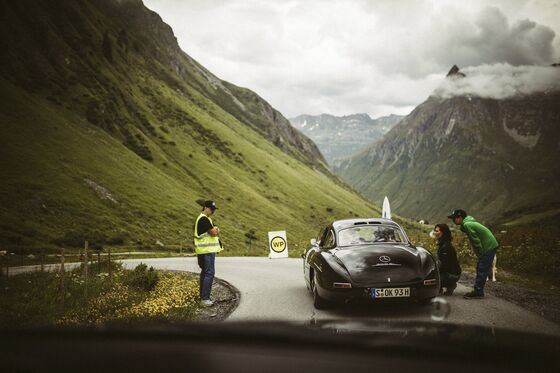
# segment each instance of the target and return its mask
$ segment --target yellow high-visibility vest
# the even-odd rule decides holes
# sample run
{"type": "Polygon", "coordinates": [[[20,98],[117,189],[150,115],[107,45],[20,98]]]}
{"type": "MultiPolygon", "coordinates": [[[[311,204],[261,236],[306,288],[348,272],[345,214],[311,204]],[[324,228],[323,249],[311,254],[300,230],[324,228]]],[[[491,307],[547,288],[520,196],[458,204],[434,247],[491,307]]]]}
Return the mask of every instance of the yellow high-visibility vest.
{"type": "Polygon", "coordinates": [[[218,252],[222,251],[219,240],[219,237],[214,237],[208,234],[208,232],[198,235],[198,226],[199,220],[203,217],[207,217],[213,226],[212,220],[204,214],[202,212],[197,218],[195,223],[194,230],[194,239],[195,251],[197,255],[218,252]]]}

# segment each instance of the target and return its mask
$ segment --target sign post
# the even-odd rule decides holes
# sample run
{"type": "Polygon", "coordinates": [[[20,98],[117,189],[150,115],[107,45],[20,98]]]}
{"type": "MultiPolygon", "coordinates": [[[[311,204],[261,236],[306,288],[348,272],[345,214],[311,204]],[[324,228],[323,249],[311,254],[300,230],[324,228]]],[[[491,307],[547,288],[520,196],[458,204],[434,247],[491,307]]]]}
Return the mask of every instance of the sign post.
{"type": "Polygon", "coordinates": [[[269,256],[270,259],[283,258],[288,258],[288,247],[286,235],[286,231],[274,231],[272,232],[268,232],[269,248],[270,251],[269,256]]]}

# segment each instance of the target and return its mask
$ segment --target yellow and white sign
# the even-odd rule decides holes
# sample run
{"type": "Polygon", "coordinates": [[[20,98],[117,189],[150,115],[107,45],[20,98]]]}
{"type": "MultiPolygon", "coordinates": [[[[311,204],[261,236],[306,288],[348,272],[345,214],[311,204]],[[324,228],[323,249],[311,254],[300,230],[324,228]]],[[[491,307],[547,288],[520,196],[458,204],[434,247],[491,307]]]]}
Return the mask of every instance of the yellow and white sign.
{"type": "Polygon", "coordinates": [[[288,258],[288,245],[285,231],[274,231],[272,232],[268,232],[269,246],[270,253],[269,254],[269,258],[273,259],[274,258],[288,258]]]}

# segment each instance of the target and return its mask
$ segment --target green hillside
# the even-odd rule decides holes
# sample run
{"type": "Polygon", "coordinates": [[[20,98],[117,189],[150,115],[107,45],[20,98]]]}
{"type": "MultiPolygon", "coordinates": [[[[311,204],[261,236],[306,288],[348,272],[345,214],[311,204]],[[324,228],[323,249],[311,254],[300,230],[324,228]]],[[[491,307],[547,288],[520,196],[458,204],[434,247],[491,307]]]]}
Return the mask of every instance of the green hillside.
{"type": "Polygon", "coordinates": [[[282,126],[285,119],[254,93],[221,81],[179,50],[171,29],[138,1],[45,1],[0,2],[0,37],[5,54],[0,71],[0,250],[31,252],[35,250],[77,247],[86,239],[98,243],[140,249],[158,248],[156,240],[168,245],[192,246],[192,224],[200,209],[195,200],[201,198],[216,199],[219,208],[215,221],[221,228],[224,245],[232,253],[265,254],[267,231],[286,229],[292,250],[302,248],[328,220],[356,216],[379,216],[379,210],[354,192],[326,170],[323,159],[310,140],[282,126]],[[245,234],[253,229],[257,238],[250,253],[245,247],[245,234]]]}

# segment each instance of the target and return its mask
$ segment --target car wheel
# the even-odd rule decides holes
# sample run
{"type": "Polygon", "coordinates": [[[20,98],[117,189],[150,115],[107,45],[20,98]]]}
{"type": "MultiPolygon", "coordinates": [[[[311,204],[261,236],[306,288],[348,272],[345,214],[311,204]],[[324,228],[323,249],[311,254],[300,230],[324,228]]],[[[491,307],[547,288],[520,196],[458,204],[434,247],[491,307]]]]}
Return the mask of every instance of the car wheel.
{"type": "Polygon", "coordinates": [[[316,275],[314,274],[311,278],[311,288],[313,296],[313,304],[315,308],[319,310],[327,308],[329,306],[329,302],[323,298],[318,294],[316,283],[316,275]]]}
{"type": "Polygon", "coordinates": [[[432,297],[428,298],[422,299],[418,301],[418,304],[423,305],[425,306],[430,304],[431,302],[435,297],[432,297]]]}

